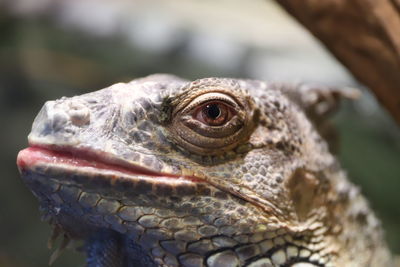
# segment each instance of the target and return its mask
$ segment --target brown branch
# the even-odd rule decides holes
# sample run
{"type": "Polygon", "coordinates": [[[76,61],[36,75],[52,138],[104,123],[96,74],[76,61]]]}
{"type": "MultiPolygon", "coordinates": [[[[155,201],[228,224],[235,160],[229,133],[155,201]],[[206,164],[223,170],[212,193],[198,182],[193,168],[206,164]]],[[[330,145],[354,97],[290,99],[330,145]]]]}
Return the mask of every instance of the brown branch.
{"type": "Polygon", "coordinates": [[[394,118],[400,125],[400,0],[301,0],[275,0],[281,5],[292,15],[326,45],[331,51],[353,74],[357,79],[371,89],[383,105],[387,108],[394,118]]]}

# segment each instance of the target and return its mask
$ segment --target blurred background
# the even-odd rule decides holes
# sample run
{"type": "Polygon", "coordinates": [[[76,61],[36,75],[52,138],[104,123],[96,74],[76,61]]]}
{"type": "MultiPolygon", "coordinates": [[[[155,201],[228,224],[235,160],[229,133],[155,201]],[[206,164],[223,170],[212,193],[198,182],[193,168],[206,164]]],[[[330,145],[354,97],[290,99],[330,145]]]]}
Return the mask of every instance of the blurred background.
{"type": "MultiPolygon", "coordinates": [[[[113,0],[0,0],[0,132],[1,141],[0,216],[0,267],[46,266],[52,252],[45,247],[51,228],[41,221],[36,200],[20,180],[15,163],[17,152],[27,146],[27,135],[36,114],[46,100],[75,95],[100,89],[118,82],[127,82],[135,78],[158,72],[170,73],[190,79],[212,76],[220,76],[296,82],[301,81],[340,86],[350,86],[362,88],[342,66],[306,31],[270,0],[241,1],[237,0],[113,0]]],[[[400,129],[365,89],[360,101],[343,103],[341,110],[334,118],[339,130],[341,143],[339,158],[354,183],[358,184],[383,222],[391,249],[400,254],[400,129]]],[[[69,250],[56,261],[54,266],[84,266],[82,255],[69,250]]]]}

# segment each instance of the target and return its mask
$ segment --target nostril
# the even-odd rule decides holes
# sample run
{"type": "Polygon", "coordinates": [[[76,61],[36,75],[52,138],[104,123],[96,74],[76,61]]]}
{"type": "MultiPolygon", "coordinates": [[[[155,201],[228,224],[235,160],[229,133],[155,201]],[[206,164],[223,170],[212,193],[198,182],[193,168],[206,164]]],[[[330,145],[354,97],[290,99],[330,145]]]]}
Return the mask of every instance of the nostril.
{"type": "Polygon", "coordinates": [[[68,114],[70,117],[71,123],[77,126],[82,126],[88,124],[90,121],[90,111],[83,103],[75,102],[70,102],[69,105],[68,114]]]}
{"type": "Polygon", "coordinates": [[[64,129],[68,121],[68,116],[65,112],[59,111],[53,113],[51,121],[51,128],[56,132],[64,129]]]}

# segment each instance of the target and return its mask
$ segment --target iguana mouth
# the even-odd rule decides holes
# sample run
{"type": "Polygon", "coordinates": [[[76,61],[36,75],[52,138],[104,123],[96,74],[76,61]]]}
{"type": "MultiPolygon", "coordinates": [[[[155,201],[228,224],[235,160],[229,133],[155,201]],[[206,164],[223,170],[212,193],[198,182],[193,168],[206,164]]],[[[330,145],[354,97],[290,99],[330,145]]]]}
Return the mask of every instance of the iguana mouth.
{"type": "MultiPolygon", "coordinates": [[[[270,202],[266,203],[260,204],[258,198],[256,199],[237,191],[232,190],[207,179],[194,176],[182,175],[167,173],[153,171],[149,169],[136,164],[117,159],[103,152],[99,152],[88,149],[79,149],[71,147],[62,147],[51,145],[33,145],[19,152],[16,163],[20,169],[36,172],[47,177],[54,178],[58,177],[62,180],[66,179],[70,182],[69,177],[96,177],[96,181],[91,182],[94,187],[96,183],[105,183],[111,185],[118,181],[124,181],[133,185],[138,183],[147,185],[150,187],[157,186],[162,188],[164,186],[171,186],[177,188],[194,188],[200,184],[204,184],[233,195],[241,199],[249,202],[265,210],[266,208],[271,214],[278,211],[270,202]],[[265,207],[273,207],[272,209],[265,207]],[[60,175],[61,173],[66,175],[60,175]]],[[[73,181],[79,184],[82,182],[73,181]]]]}
{"type": "Polygon", "coordinates": [[[80,171],[84,170],[88,172],[102,173],[106,173],[109,175],[121,175],[132,177],[146,177],[159,180],[162,182],[174,181],[175,182],[197,182],[204,181],[198,177],[190,176],[178,175],[153,171],[144,167],[126,162],[113,159],[109,156],[98,153],[88,150],[80,150],[72,148],[72,149],[63,147],[63,148],[48,146],[31,146],[20,151],[17,158],[17,164],[20,169],[32,169],[40,165],[59,167],[71,167],[75,170],[80,171]]]}

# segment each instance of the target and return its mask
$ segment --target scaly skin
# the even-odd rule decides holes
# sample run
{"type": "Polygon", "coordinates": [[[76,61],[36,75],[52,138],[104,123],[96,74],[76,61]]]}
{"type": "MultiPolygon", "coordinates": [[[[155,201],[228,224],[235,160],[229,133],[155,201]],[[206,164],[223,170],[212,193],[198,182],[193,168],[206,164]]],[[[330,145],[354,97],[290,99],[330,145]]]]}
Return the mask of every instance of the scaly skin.
{"type": "Polygon", "coordinates": [[[29,138],[30,148],[21,151],[17,161],[23,179],[40,201],[41,208],[56,230],[63,232],[66,239],[84,239],[88,266],[313,266],[390,266],[390,255],[382,236],[381,226],[357,188],[349,182],[323,139],[325,115],[334,108],[340,95],[352,94],[344,91],[306,86],[287,86],[258,81],[212,78],[191,82],[169,75],[153,75],[124,84],[117,84],[105,89],[79,96],[47,102],[35,120],[29,138]]]}

